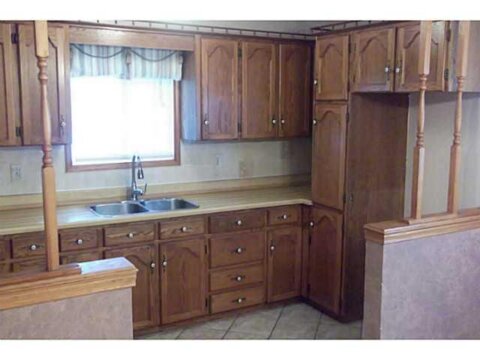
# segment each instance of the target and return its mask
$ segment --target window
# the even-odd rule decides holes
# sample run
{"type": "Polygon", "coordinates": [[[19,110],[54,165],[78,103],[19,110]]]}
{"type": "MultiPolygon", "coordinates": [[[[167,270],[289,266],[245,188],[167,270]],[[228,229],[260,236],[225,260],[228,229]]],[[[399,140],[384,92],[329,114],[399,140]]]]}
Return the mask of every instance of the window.
{"type": "Polygon", "coordinates": [[[71,44],[71,77],[70,82],[72,121],[72,143],[68,152],[69,160],[69,170],[105,169],[123,167],[128,167],[133,155],[139,155],[147,166],[149,161],[154,165],[178,164],[178,149],[179,135],[177,114],[176,83],[181,78],[181,54],[175,51],[118,47],[83,45],[71,44]]]}

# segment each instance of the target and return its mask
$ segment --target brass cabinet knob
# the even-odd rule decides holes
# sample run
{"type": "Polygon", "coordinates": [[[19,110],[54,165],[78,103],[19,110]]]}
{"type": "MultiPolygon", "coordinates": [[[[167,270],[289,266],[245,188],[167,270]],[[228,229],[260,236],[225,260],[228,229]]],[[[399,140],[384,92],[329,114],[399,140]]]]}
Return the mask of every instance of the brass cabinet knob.
{"type": "Polygon", "coordinates": [[[242,219],[241,221],[240,219],[236,221],[236,225],[239,226],[241,226],[243,224],[242,219]]]}
{"type": "Polygon", "coordinates": [[[167,265],[168,264],[166,259],[162,261],[162,266],[165,268],[167,265]]]}
{"type": "Polygon", "coordinates": [[[188,232],[188,227],[187,226],[183,226],[181,229],[182,232],[188,232]]]}
{"type": "Polygon", "coordinates": [[[234,279],[238,282],[239,282],[243,281],[244,277],[245,276],[240,275],[238,276],[234,279]]]}
{"type": "Polygon", "coordinates": [[[156,263],[155,262],[151,262],[150,267],[152,268],[150,269],[155,269],[156,265],[156,263]]]}
{"type": "Polygon", "coordinates": [[[235,301],[240,304],[246,300],[246,298],[239,298],[235,301]]]}
{"type": "Polygon", "coordinates": [[[204,120],[204,125],[208,125],[209,123],[209,121],[208,120],[204,120]]]}
{"type": "Polygon", "coordinates": [[[34,244],[30,245],[29,249],[32,251],[36,251],[38,249],[38,245],[34,244]]]}
{"type": "Polygon", "coordinates": [[[387,72],[387,74],[390,73],[390,66],[387,65],[384,70],[386,74],[387,72]]]}
{"type": "Polygon", "coordinates": [[[395,73],[398,74],[401,72],[401,68],[400,67],[396,67],[395,69],[395,73]]]}
{"type": "Polygon", "coordinates": [[[313,83],[314,85],[318,85],[318,80],[316,79],[314,79],[313,83]]]}
{"type": "Polygon", "coordinates": [[[314,222],[312,221],[310,221],[309,224],[310,227],[314,227],[314,222]]]}
{"type": "Polygon", "coordinates": [[[281,219],[285,220],[289,217],[288,216],[287,214],[283,214],[281,217],[281,219]]]}
{"type": "Polygon", "coordinates": [[[315,119],[313,119],[313,125],[316,126],[317,124],[317,120],[315,119]]]}
{"type": "Polygon", "coordinates": [[[127,237],[131,239],[134,237],[134,233],[131,232],[127,234],[127,237]]]}
{"type": "Polygon", "coordinates": [[[83,239],[78,239],[74,242],[78,245],[82,245],[83,243],[83,239]]]}
{"type": "Polygon", "coordinates": [[[270,248],[271,251],[274,251],[275,250],[275,246],[273,245],[271,245],[270,248]]]}
{"type": "Polygon", "coordinates": [[[285,120],[283,118],[280,122],[282,125],[285,124],[285,120]]]}
{"type": "Polygon", "coordinates": [[[235,252],[235,253],[240,254],[245,250],[240,247],[236,249],[235,252]]]}
{"type": "Polygon", "coordinates": [[[272,119],[272,121],[271,121],[273,125],[276,125],[277,121],[276,119],[272,119]]]}

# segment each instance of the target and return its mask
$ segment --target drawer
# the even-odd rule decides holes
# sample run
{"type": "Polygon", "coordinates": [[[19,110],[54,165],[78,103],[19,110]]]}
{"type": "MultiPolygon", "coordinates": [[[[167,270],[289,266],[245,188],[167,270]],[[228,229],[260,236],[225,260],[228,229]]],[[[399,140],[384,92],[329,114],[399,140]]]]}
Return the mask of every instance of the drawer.
{"type": "Polygon", "coordinates": [[[28,273],[41,272],[46,271],[47,264],[46,259],[47,258],[41,258],[39,259],[23,261],[15,263],[12,264],[12,271],[15,273],[28,273]]]}
{"type": "Polygon", "coordinates": [[[297,206],[286,206],[282,207],[278,207],[274,208],[268,210],[268,225],[295,224],[299,222],[300,218],[300,208],[297,206]]]}
{"type": "Polygon", "coordinates": [[[91,261],[100,260],[103,258],[102,253],[101,251],[92,251],[94,252],[78,253],[76,254],[62,255],[60,259],[62,265],[66,264],[75,263],[87,262],[91,261]]]}
{"type": "Polygon", "coordinates": [[[132,243],[151,241],[155,238],[155,223],[137,223],[135,224],[128,224],[116,225],[110,226],[105,228],[105,246],[122,245],[132,243]]]}
{"type": "Polygon", "coordinates": [[[264,259],[265,251],[265,234],[262,230],[255,232],[225,235],[217,236],[213,236],[210,240],[210,264],[212,268],[216,267],[232,265],[248,262],[258,261],[264,259]]]}
{"type": "Polygon", "coordinates": [[[210,291],[228,290],[236,287],[255,284],[265,281],[264,264],[255,265],[247,266],[224,270],[217,270],[210,273],[209,278],[209,287],[210,291]]]}
{"type": "Polygon", "coordinates": [[[10,258],[10,241],[5,239],[0,239],[0,261],[2,261],[10,258]]]}
{"type": "Polygon", "coordinates": [[[242,211],[226,213],[211,215],[209,219],[210,229],[210,233],[217,233],[237,231],[260,228],[265,226],[265,210],[250,210],[248,211],[242,211]]]}
{"type": "Polygon", "coordinates": [[[63,253],[63,251],[68,251],[88,249],[94,248],[98,247],[101,243],[101,228],[91,228],[89,229],[80,229],[64,230],[60,231],[59,235],[60,239],[60,249],[63,253]]]}
{"type": "Polygon", "coordinates": [[[210,298],[210,308],[212,314],[247,307],[249,306],[261,304],[265,302],[265,288],[266,287],[262,286],[257,287],[234,291],[216,295],[212,295],[210,298]]]}
{"type": "Polygon", "coordinates": [[[13,258],[25,258],[44,255],[46,254],[45,247],[45,241],[43,232],[37,232],[28,234],[14,235],[12,237],[12,248],[13,258]]]}
{"type": "Polygon", "coordinates": [[[10,271],[10,263],[0,263],[0,277],[3,274],[8,274],[10,271]]]}
{"type": "Polygon", "coordinates": [[[191,218],[186,218],[170,220],[161,221],[159,227],[160,239],[171,239],[203,234],[205,233],[205,222],[203,217],[193,217],[191,218]]]}

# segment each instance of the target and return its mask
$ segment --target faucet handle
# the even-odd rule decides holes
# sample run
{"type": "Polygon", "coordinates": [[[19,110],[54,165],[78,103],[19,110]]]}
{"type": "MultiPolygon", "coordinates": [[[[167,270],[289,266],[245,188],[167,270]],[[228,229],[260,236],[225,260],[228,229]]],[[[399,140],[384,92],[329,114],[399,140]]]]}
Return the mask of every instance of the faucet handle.
{"type": "Polygon", "coordinates": [[[143,195],[147,193],[147,185],[149,184],[145,183],[143,191],[143,192],[142,196],[143,195]]]}

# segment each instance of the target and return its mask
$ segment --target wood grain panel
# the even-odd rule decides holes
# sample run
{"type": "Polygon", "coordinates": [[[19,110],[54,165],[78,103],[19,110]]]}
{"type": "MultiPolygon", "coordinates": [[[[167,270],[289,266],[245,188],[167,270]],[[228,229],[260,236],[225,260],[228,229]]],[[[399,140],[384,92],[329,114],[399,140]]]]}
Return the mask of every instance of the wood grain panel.
{"type": "Polygon", "coordinates": [[[62,265],[66,264],[75,263],[89,262],[90,261],[100,260],[103,258],[102,253],[101,251],[95,250],[97,251],[92,251],[80,253],[75,253],[67,255],[63,255],[60,257],[60,261],[62,265]]]}
{"type": "Polygon", "coordinates": [[[190,217],[186,218],[167,220],[161,221],[159,225],[159,229],[160,239],[170,239],[186,237],[190,236],[199,235],[205,233],[205,219],[202,217],[190,217]]]}
{"type": "Polygon", "coordinates": [[[45,237],[43,232],[37,232],[35,233],[31,233],[15,235],[11,236],[12,242],[12,252],[13,258],[25,258],[45,255],[45,237]]]}
{"type": "Polygon", "coordinates": [[[105,245],[108,246],[121,245],[125,245],[131,243],[143,242],[150,241],[154,240],[155,236],[155,223],[131,223],[133,224],[128,224],[110,225],[104,229],[105,237],[105,245]]]}
{"type": "Polygon", "coordinates": [[[86,228],[84,229],[61,230],[59,233],[60,247],[60,251],[71,251],[88,249],[95,248],[101,246],[102,242],[102,228],[86,228]]]}
{"type": "Polygon", "coordinates": [[[265,256],[265,233],[262,231],[258,231],[254,232],[248,232],[224,235],[220,235],[212,236],[210,240],[210,267],[212,268],[262,260],[265,256]]]}
{"type": "Polygon", "coordinates": [[[211,296],[210,299],[210,305],[211,313],[213,314],[231,310],[238,309],[254,305],[261,304],[265,302],[265,289],[264,285],[259,287],[239,290],[211,296]]]}
{"type": "Polygon", "coordinates": [[[299,222],[301,217],[300,210],[301,210],[299,206],[286,206],[282,207],[278,207],[272,208],[267,210],[268,216],[267,214],[268,220],[268,225],[276,225],[291,224],[295,224],[299,222]]]}
{"type": "Polygon", "coordinates": [[[15,273],[36,273],[45,272],[47,267],[47,264],[46,257],[40,257],[42,258],[37,258],[35,259],[17,262],[13,263],[12,266],[12,272],[15,273]]]}
{"type": "Polygon", "coordinates": [[[2,261],[10,258],[11,250],[11,244],[9,239],[6,239],[0,238],[0,261],[2,261]]]}
{"type": "Polygon", "coordinates": [[[218,233],[253,229],[260,228],[265,226],[265,210],[248,210],[246,211],[242,211],[223,213],[211,215],[209,219],[209,223],[210,233],[218,233]]]}
{"type": "Polygon", "coordinates": [[[256,264],[258,265],[243,266],[230,269],[212,271],[209,275],[209,290],[213,292],[221,290],[228,290],[233,288],[245,286],[263,282],[265,281],[265,270],[263,264],[256,264]]]}

